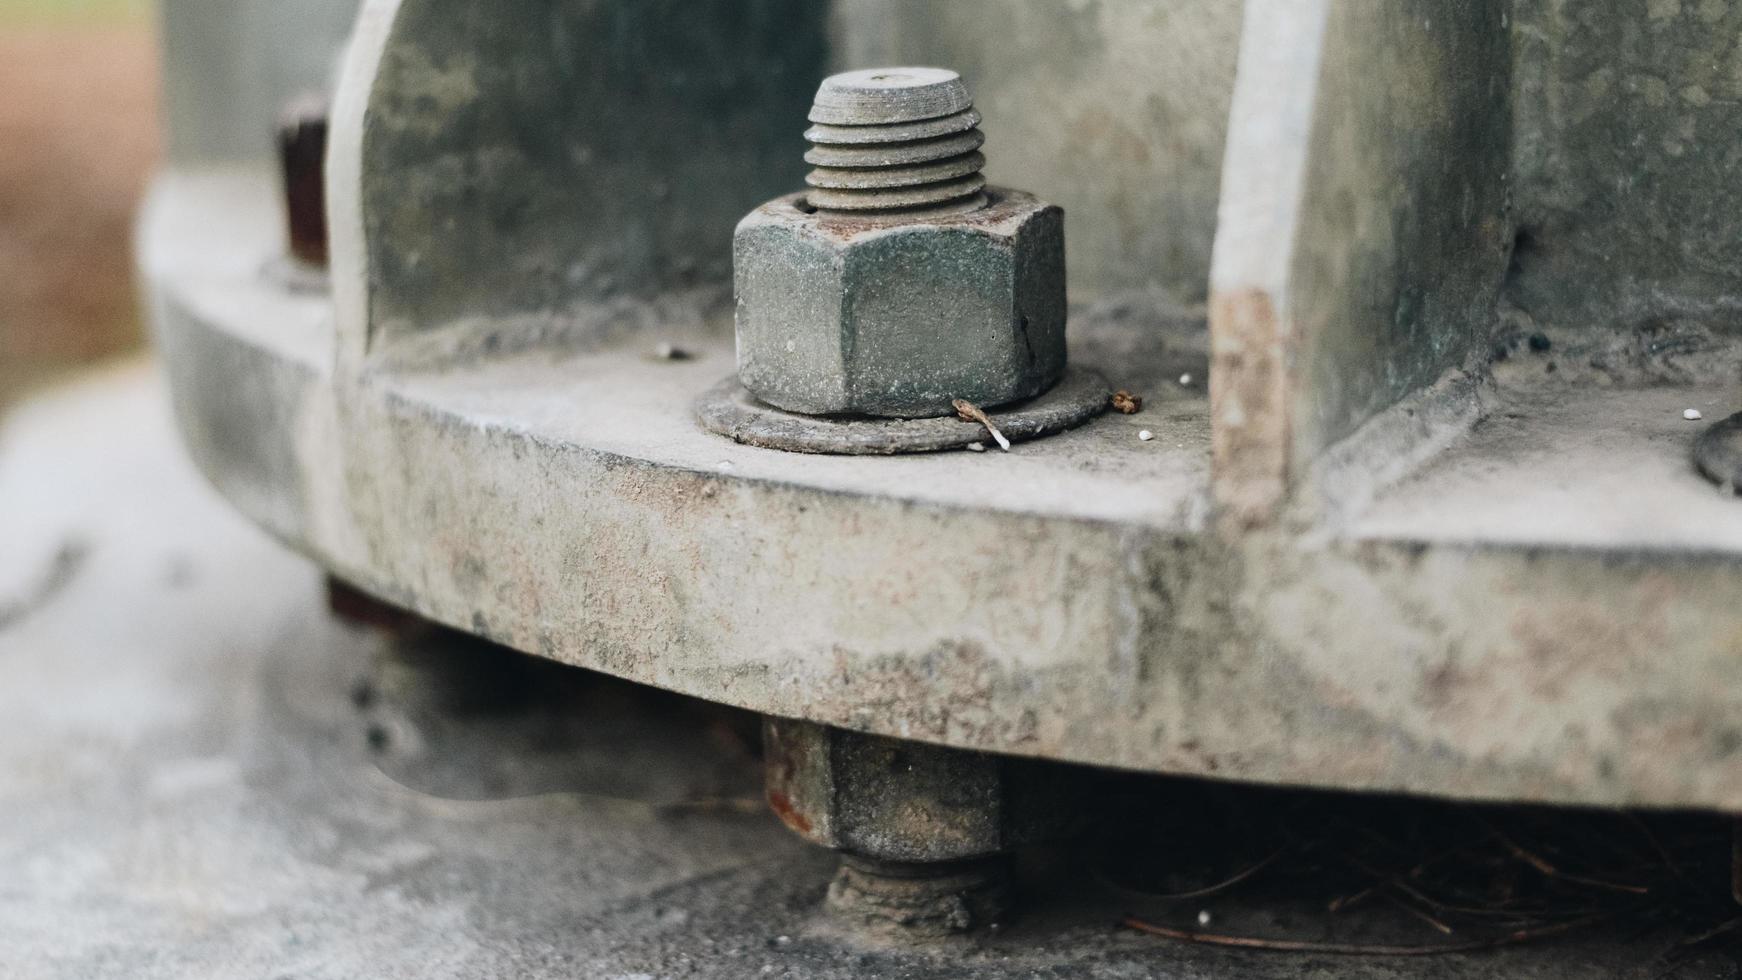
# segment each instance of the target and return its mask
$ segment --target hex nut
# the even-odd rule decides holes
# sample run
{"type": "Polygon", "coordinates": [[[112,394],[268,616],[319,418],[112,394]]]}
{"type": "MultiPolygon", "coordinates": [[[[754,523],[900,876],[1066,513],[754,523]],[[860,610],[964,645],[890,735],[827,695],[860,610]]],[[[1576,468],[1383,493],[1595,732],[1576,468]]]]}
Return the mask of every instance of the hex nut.
{"type": "Polygon", "coordinates": [[[1038,395],[1060,380],[1066,364],[1063,211],[1016,190],[987,188],[988,206],[964,213],[885,220],[816,213],[800,193],[778,198],[749,213],[736,228],[734,251],[739,377],[745,387],[770,406],[806,414],[849,413],[908,418],[948,415],[958,397],[987,408],[1038,395]]]}
{"type": "Polygon", "coordinates": [[[859,856],[885,862],[933,863],[970,861],[1000,854],[1017,845],[1050,837],[1065,825],[1069,812],[1069,770],[1054,764],[929,745],[842,730],[810,722],[770,718],[764,722],[765,789],[770,808],[791,829],[812,842],[859,856]]]}

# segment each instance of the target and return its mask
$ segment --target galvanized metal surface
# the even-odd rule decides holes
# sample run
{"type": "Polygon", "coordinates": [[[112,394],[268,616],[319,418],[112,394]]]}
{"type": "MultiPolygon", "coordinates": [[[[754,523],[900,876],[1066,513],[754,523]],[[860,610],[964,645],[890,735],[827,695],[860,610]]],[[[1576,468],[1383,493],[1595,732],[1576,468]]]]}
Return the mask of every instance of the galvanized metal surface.
{"type": "Polygon", "coordinates": [[[1058,833],[1065,825],[1065,781],[1048,765],[991,754],[954,750],[859,734],[801,720],[770,718],[763,727],[766,792],[770,808],[791,830],[814,843],[879,861],[914,863],[955,862],[992,856],[1058,833]]]}
{"type": "Polygon", "coordinates": [[[1659,330],[1698,326],[1734,337],[1742,326],[1742,235],[1738,235],[1737,196],[1742,185],[1742,144],[1733,137],[1742,127],[1742,4],[1731,0],[1667,0],[1593,8],[1544,0],[1519,0],[1512,4],[1515,152],[1514,208],[1519,235],[1507,297],[1541,324],[1576,329],[1659,330]]]}
{"type": "MultiPolygon", "coordinates": [[[[1661,950],[1655,938],[1633,946],[1609,937],[1428,961],[1277,956],[1169,944],[1112,927],[1132,900],[1082,881],[1079,868],[1034,869],[1035,908],[994,936],[915,948],[844,930],[818,911],[832,863],[765,816],[732,808],[672,804],[703,733],[669,716],[584,712],[582,751],[557,756],[571,783],[518,780],[494,788],[466,777],[506,762],[537,765],[538,748],[502,738],[511,724],[470,728],[457,716],[440,749],[420,758],[392,742],[383,776],[368,730],[383,719],[354,695],[381,643],[326,616],[319,570],[248,527],[185,466],[156,372],[138,365],[20,407],[0,431],[0,596],[25,596],[70,545],[82,556],[19,616],[0,624],[0,959],[10,974],[41,979],[102,977],[521,978],[784,977],[808,980],[1074,978],[1514,977],[1523,980],[1608,976],[1661,950]],[[644,794],[653,758],[678,766],[669,785],[644,794]],[[471,749],[456,753],[454,739],[470,733],[471,749]]],[[[1255,912],[1241,922],[1260,934],[1279,926],[1276,912],[1255,912]]],[[[1219,922],[1243,913],[1218,904],[1219,922]]]]}
{"type": "Polygon", "coordinates": [[[1255,524],[1276,519],[1320,455],[1390,406],[1434,384],[1448,371],[1481,369],[1512,236],[1509,221],[1509,33],[1503,0],[1417,0],[1379,4],[1333,0],[1249,0],[1230,126],[1212,280],[1213,360],[1219,502],[1233,521],[1255,524]]]}
{"type": "MultiPolygon", "coordinates": [[[[1734,653],[1742,527],[1709,511],[1723,502],[1687,462],[1694,429],[1666,443],[1652,389],[1587,393],[1607,409],[1571,417],[1536,410],[1543,368],[1498,391],[1496,446],[1552,447],[1583,482],[1542,484],[1525,454],[1514,468],[1465,463],[1452,472],[1493,476],[1483,498],[1502,501],[1625,481],[1633,493],[1578,497],[1591,518],[1578,534],[1525,513],[1499,538],[1466,532],[1415,483],[1378,497],[1374,532],[1221,543],[1206,528],[1208,417],[1199,389],[1178,386],[1181,372],[1204,376],[1203,334],[1186,319],[1151,319],[1153,307],[1102,308],[1078,319],[1075,360],[1150,398],[1144,415],[1113,415],[1010,453],[853,459],[781,453],[730,444],[693,424],[688,401],[731,364],[723,324],[699,330],[680,319],[655,333],[697,353],[690,361],[654,360],[645,337],[596,354],[495,356],[468,368],[333,378],[331,311],[262,281],[256,270],[278,243],[269,206],[244,207],[248,180],[180,177],[161,185],[145,230],[145,256],[183,423],[200,466],[251,516],[357,582],[428,615],[534,653],[770,713],[962,747],[1220,777],[1520,799],[1742,808],[1742,679],[1734,653]]],[[[1707,416],[1726,414],[1716,386],[1707,416]]],[[[270,201],[269,175],[252,184],[270,201]]]]}
{"type": "Polygon", "coordinates": [[[883,64],[948,65],[963,72],[986,119],[986,175],[995,184],[1026,189],[1064,208],[1070,253],[1068,283],[1074,302],[1104,302],[1129,293],[1152,293],[1175,305],[1204,302],[1243,5],[1237,0],[1073,0],[1064,3],[1015,0],[835,0],[830,21],[829,64],[834,71],[883,64]]]}
{"type": "Polygon", "coordinates": [[[949,416],[955,398],[991,407],[1039,395],[1058,381],[1066,366],[1065,261],[1061,210],[1020,191],[991,187],[986,206],[967,212],[894,221],[830,214],[806,204],[814,191],[780,197],[755,209],[739,223],[733,242],[738,376],[744,385],[769,405],[804,414],[848,413],[898,417],[949,416]]]}

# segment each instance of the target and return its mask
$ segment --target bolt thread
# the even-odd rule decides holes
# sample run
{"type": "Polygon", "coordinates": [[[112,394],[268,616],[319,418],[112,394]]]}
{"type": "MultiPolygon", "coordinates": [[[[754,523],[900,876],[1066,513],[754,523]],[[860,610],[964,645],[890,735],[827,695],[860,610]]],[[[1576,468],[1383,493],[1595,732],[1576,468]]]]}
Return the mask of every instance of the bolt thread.
{"type": "Polygon", "coordinates": [[[890,927],[907,936],[940,936],[975,931],[1001,921],[1011,903],[1011,867],[1006,854],[955,862],[921,863],[883,861],[843,852],[838,871],[827,892],[826,905],[838,915],[875,927],[890,927]]]}
{"type": "Polygon", "coordinates": [[[807,176],[809,204],[826,215],[862,216],[958,213],[985,205],[981,119],[958,75],[943,69],[891,68],[852,72],[830,77],[819,88],[805,136],[812,146],[804,159],[814,167],[807,176]]]}

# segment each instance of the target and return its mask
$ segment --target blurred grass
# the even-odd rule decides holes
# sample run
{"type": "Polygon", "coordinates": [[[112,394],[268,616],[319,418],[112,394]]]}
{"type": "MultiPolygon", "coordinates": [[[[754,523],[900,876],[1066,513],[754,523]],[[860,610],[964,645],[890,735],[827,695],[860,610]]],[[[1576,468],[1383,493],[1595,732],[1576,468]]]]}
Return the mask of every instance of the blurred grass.
{"type": "Polygon", "coordinates": [[[147,0],[0,0],[0,411],[22,395],[113,356],[137,349],[143,341],[129,245],[134,213],[158,152],[157,68],[153,4],[147,0]]]}
{"type": "Polygon", "coordinates": [[[0,0],[0,25],[117,25],[142,22],[151,18],[155,5],[153,0],[0,0]]]}

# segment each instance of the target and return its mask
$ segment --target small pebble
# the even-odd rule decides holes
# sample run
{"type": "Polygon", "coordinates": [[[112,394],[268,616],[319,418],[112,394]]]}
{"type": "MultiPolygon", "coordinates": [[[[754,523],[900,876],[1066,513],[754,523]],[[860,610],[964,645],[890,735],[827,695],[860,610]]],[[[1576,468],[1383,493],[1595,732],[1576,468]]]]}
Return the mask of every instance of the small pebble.
{"type": "Polygon", "coordinates": [[[716,467],[719,472],[725,472],[729,471],[733,468],[733,464],[729,461],[720,461],[716,467]]]}
{"type": "Polygon", "coordinates": [[[1702,419],[1703,415],[1700,410],[1693,408],[1689,408],[1683,411],[1682,416],[1685,420],[1693,421],[1702,419]]]}
{"type": "Polygon", "coordinates": [[[968,444],[966,448],[970,451],[975,452],[986,452],[986,447],[984,443],[976,441],[968,444]]]}
{"type": "Polygon", "coordinates": [[[1182,386],[1190,386],[1193,381],[1193,375],[1189,373],[1182,373],[1179,378],[1179,384],[1182,386]]]}
{"type": "Polygon", "coordinates": [[[1200,910],[1197,916],[1197,921],[1200,926],[1206,926],[1210,924],[1212,920],[1212,914],[1207,910],[1200,910]]]}
{"type": "Polygon", "coordinates": [[[669,342],[661,342],[654,348],[654,356],[659,359],[666,360],[686,360],[691,356],[688,351],[669,342]]]}
{"type": "Polygon", "coordinates": [[[1528,338],[1527,342],[1529,349],[1535,352],[1546,352],[1552,348],[1552,341],[1545,335],[1541,333],[1533,333],[1528,338]]]}
{"type": "Polygon", "coordinates": [[[1149,441],[1153,439],[1154,435],[1152,431],[1145,429],[1138,432],[1138,438],[1142,441],[1149,441]]]}

